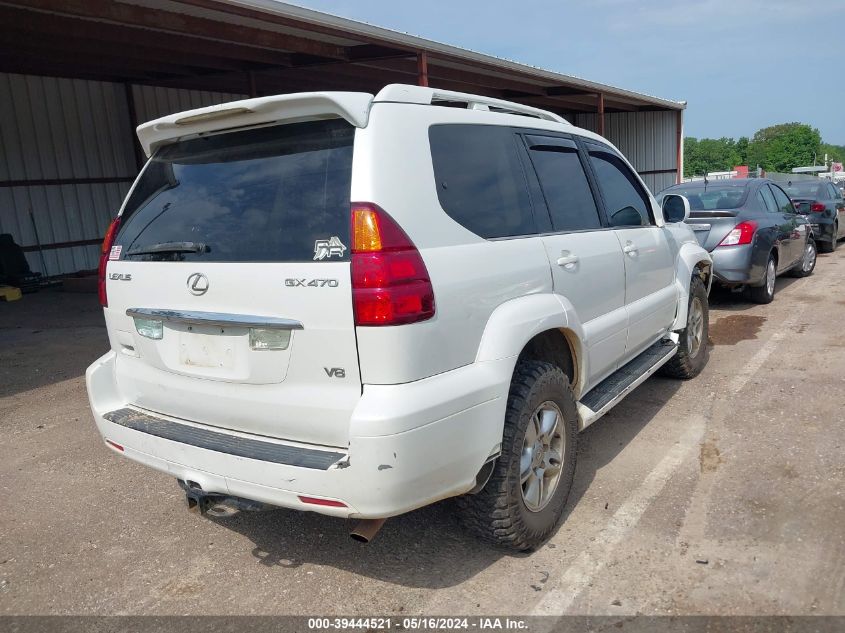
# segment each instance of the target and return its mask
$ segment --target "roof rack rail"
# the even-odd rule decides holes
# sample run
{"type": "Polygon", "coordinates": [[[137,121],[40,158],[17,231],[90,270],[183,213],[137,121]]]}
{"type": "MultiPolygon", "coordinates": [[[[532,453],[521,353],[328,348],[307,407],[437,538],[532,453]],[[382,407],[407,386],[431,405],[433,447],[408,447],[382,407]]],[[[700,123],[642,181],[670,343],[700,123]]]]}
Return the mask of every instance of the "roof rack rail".
{"type": "Polygon", "coordinates": [[[400,84],[391,84],[386,86],[375,96],[373,103],[382,102],[409,103],[427,105],[435,105],[439,102],[466,103],[468,109],[481,110],[514,114],[528,116],[569,125],[568,121],[562,117],[549,111],[504,100],[472,94],[434,88],[400,84]]]}

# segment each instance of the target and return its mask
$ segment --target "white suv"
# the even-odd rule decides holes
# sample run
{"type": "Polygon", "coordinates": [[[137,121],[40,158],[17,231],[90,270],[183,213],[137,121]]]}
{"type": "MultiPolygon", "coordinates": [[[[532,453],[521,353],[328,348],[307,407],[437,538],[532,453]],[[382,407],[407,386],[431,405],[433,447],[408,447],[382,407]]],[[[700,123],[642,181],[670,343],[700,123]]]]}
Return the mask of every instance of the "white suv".
{"type": "Polygon", "coordinates": [[[606,140],[545,111],[495,99],[414,86],[390,85],[374,96],[360,93],[306,93],[251,99],[167,116],[137,128],[149,160],[104,239],[99,288],[112,349],[87,370],[88,391],[97,426],[109,447],[132,459],[175,476],[187,493],[190,508],[216,514],[275,505],[359,520],[355,533],[368,540],[386,518],[456,495],[467,525],[486,539],[520,550],[535,548],[557,527],[573,479],[578,432],[596,420],[660,367],[671,376],[691,378],[706,364],[711,260],[684,222],[689,206],[680,196],[668,197],[661,210],[628,162],[606,140]]]}

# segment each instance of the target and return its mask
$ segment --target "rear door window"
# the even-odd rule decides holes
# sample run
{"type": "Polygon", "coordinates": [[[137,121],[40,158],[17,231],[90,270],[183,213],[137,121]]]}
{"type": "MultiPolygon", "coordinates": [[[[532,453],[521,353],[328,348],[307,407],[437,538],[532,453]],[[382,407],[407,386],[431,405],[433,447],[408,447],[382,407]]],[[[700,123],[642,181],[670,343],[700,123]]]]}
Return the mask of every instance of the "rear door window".
{"type": "Polygon", "coordinates": [[[595,145],[589,144],[590,159],[603,200],[609,221],[613,227],[638,226],[648,226],[653,224],[649,207],[648,198],[630,170],[620,158],[607,150],[597,150],[595,145]]]}
{"type": "Polygon", "coordinates": [[[777,204],[771,191],[769,187],[764,185],[759,189],[758,194],[763,200],[765,208],[768,212],[774,213],[778,213],[779,211],[777,204]]]}
{"type": "Polygon", "coordinates": [[[510,128],[497,126],[453,124],[434,125],[428,130],[438,198],[443,209],[454,220],[480,237],[490,238],[537,234],[526,178],[518,154],[517,138],[510,128]]]}
{"type": "Polygon", "coordinates": [[[328,259],[339,260],[348,258],[352,151],[355,128],[340,119],[273,126],[191,139],[162,147],[150,161],[126,203],[116,244],[121,247],[120,259],[221,262],[293,262],[319,259],[315,242],[332,245],[328,259]]]}
{"type": "Polygon", "coordinates": [[[531,162],[537,175],[551,218],[553,230],[559,232],[597,229],[601,228],[599,213],[575,143],[567,139],[531,135],[526,137],[531,162]]]}
{"type": "Polygon", "coordinates": [[[781,212],[786,214],[791,213],[795,213],[795,209],[789,197],[777,186],[771,185],[773,194],[778,207],[781,212]]]}

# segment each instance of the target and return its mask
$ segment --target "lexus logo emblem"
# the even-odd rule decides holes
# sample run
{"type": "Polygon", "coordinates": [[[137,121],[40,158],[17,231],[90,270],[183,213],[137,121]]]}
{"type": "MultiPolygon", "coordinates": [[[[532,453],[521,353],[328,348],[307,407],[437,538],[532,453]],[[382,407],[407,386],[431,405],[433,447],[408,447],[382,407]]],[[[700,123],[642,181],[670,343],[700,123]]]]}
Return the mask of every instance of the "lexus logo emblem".
{"type": "Polygon", "coordinates": [[[193,295],[200,296],[205,294],[209,288],[209,282],[206,276],[201,273],[192,273],[187,279],[187,288],[193,295]]]}

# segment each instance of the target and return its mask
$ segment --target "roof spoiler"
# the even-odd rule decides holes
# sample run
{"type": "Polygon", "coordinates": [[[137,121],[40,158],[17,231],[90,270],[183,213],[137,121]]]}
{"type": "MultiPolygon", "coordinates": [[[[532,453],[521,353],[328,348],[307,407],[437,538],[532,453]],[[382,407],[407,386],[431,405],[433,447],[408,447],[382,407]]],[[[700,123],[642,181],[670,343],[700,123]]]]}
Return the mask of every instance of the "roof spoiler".
{"type": "Polygon", "coordinates": [[[282,121],[290,122],[331,118],[343,118],[355,127],[366,127],[373,96],[368,93],[346,92],[308,92],[240,100],[169,115],[137,126],[137,134],[145,154],[149,157],[158,147],[194,135],[282,121]]]}

